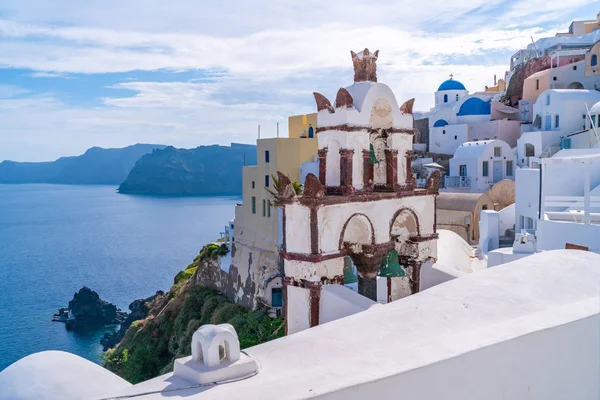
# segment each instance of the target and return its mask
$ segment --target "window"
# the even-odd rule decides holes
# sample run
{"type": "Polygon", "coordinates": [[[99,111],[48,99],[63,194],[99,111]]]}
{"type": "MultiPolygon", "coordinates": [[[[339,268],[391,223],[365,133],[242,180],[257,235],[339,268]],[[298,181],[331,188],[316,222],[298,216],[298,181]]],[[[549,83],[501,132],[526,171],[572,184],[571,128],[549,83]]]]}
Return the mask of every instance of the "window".
{"type": "Polygon", "coordinates": [[[533,218],[527,217],[527,229],[534,229],[534,223],[533,218]]]}
{"type": "Polygon", "coordinates": [[[598,63],[598,56],[594,54],[593,56],[592,54],[591,61],[591,66],[596,66],[598,63]]]}
{"type": "Polygon", "coordinates": [[[447,103],[448,101],[448,96],[449,95],[445,94],[443,100],[444,98],[444,103],[447,103]]]}
{"type": "Polygon", "coordinates": [[[525,217],[521,215],[519,219],[520,221],[520,229],[525,229],[525,217]]]}
{"type": "Polygon", "coordinates": [[[539,79],[536,79],[536,90],[539,90],[540,86],[539,83],[539,79]]]}
{"type": "Polygon", "coordinates": [[[525,145],[525,156],[528,157],[533,157],[535,153],[535,148],[533,144],[528,143],[526,144],[525,145]]]}
{"type": "Polygon", "coordinates": [[[267,151],[265,151],[265,163],[269,163],[270,161],[270,153],[267,149],[267,151]]]}
{"type": "Polygon", "coordinates": [[[501,147],[494,147],[494,157],[500,157],[502,156],[501,147]]]}
{"type": "Polygon", "coordinates": [[[252,189],[255,189],[255,181],[252,181],[252,189]]]}
{"type": "Polygon", "coordinates": [[[488,165],[488,161],[483,161],[482,166],[482,174],[484,177],[488,177],[489,176],[488,165]]]}
{"type": "Polygon", "coordinates": [[[271,289],[272,301],[272,306],[275,307],[283,307],[283,301],[282,288],[280,287],[278,288],[273,288],[271,289]]]}
{"type": "Polygon", "coordinates": [[[268,201],[267,202],[267,217],[270,218],[271,216],[271,209],[272,205],[270,200],[268,201]]]}
{"type": "Polygon", "coordinates": [[[592,126],[596,125],[596,115],[592,115],[591,118],[591,120],[592,126]]]}
{"type": "Polygon", "coordinates": [[[254,196],[252,196],[252,213],[255,214],[256,214],[256,197],[254,196]]]}
{"type": "Polygon", "coordinates": [[[553,81],[557,81],[557,77],[555,77],[557,76],[553,77],[553,81]]]}
{"type": "Polygon", "coordinates": [[[457,140],[457,135],[456,136],[455,134],[454,139],[457,140]]]}
{"type": "Polygon", "coordinates": [[[573,68],[573,70],[577,70],[577,65],[574,65],[573,68]]]}
{"type": "Polygon", "coordinates": [[[266,215],[266,200],[263,199],[262,202],[262,216],[265,217],[266,215]]]}
{"type": "Polygon", "coordinates": [[[559,115],[555,115],[555,129],[558,128],[559,128],[559,124],[560,120],[559,119],[559,115]]]}
{"type": "Polygon", "coordinates": [[[443,130],[443,134],[445,135],[446,134],[446,130],[443,130]]]}
{"type": "Polygon", "coordinates": [[[467,166],[465,165],[460,165],[459,168],[459,175],[462,176],[467,176],[467,166]]]}
{"type": "Polygon", "coordinates": [[[506,176],[513,176],[513,161],[511,160],[507,161],[506,162],[506,176]]]}
{"type": "Polygon", "coordinates": [[[546,105],[550,105],[551,103],[550,95],[548,94],[546,97],[546,105]]]}
{"type": "Polygon", "coordinates": [[[265,187],[268,188],[269,186],[269,175],[265,175],[265,187]]]}
{"type": "Polygon", "coordinates": [[[482,210],[488,210],[488,206],[487,205],[483,205],[482,208],[482,210]]]}
{"type": "Polygon", "coordinates": [[[459,94],[456,94],[456,101],[459,101],[459,94]]]}

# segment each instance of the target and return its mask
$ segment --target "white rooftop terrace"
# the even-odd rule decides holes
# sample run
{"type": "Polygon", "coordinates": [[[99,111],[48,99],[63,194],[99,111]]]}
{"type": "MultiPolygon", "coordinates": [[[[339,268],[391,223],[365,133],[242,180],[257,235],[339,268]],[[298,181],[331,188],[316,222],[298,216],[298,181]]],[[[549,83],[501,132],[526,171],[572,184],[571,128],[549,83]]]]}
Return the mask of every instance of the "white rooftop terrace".
{"type": "Polygon", "coordinates": [[[270,342],[247,349],[246,353],[260,364],[259,373],[251,378],[230,383],[194,388],[185,380],[169,374],[126,388],[103,376],[95,378],[71,369],[68,376],[48,363],[30,375],[20,360],[0,374],[0,398],[21,399],[119,398],[154,399],[300,399],[309,398],[332,399],[512,399],[598,399],[600,394],[600,316],[600,255],[584,251],[560,250],[538,254],[510,263],[453,280],[395,302],[377,307],[270,342]],[[46,388],[60,380],[71,382],[70,392],[49,392],[46,388]],[[97,386],[103,379],[107,382],[104,397],[86,390],[93,380],[97,386]]]}

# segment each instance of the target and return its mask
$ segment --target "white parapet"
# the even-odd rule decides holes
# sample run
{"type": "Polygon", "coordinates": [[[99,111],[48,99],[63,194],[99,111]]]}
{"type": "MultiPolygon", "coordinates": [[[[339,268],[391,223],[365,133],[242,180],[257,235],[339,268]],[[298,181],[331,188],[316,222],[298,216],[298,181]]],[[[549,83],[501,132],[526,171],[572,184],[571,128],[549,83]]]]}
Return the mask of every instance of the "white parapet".
{"type": "Polygon", "coordinates": [[[245,354],[241,353],[239,341],[234,327],[228,323],[218,325],[204,325],[195,332],[192,338],[192,355],[174,361],[174,375],[196,384],[204,384],[219,383],[244,379],[254,375],[259,371],[257,362],[245,354]],[[220,348],[224,349],[224,357],[221,359],[220,348]]]}

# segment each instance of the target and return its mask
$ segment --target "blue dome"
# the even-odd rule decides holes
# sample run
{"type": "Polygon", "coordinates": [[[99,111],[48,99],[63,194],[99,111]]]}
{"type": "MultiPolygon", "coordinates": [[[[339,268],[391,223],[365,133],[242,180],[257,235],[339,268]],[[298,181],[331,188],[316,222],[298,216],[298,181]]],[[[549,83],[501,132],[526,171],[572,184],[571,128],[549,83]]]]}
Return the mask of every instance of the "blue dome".
{"type": "Polygon", "coordinates": [[[439,86],[438,91],[459,90],[466,90],[465,86],[460,82],[451,78],[451,79],[445,81],[439,86]]]}
{"type": "Polygon", "coordinates": [[[443,119],[439,119],[434,123],[433,127],[443,127],[448,125],[448,123],[447,121],[443,119]]]}
{"type": "Polygon", "coordinates": [[[475,97],[473,97],[466,100],[461,106],[456,116],[479,115],[491,115],[491,101],[484,101],[475,97]]]}

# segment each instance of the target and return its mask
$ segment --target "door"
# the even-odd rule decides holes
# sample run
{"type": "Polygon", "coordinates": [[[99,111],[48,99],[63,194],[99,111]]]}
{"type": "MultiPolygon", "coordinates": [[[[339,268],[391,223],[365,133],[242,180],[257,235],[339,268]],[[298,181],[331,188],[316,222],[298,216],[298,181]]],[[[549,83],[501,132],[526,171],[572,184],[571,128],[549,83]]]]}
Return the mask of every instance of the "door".
{"type": "Polygon", "coordinates": [[[502,180],[503,176],[502,172],[502,166],[503,162],[501,161],[494,161],[493,166],[493,182],[496,183],[502,180]]]}
{"type": "Polygon", "coordinates": [[[545,130],[550,130],[552,129],[551,124],[552,120],[551,119],[551,115],[546,115],[545,118],[545,130]]]}

